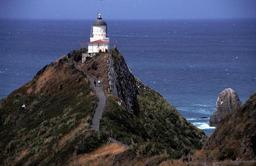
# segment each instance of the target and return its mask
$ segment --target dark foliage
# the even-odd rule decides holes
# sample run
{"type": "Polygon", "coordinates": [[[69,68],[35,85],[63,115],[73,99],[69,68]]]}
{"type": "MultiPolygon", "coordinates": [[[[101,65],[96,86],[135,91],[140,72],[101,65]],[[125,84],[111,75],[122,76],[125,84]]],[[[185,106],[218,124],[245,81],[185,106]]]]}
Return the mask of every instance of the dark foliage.
{"type": "Polygon", "coordinates": [[[169,158],[178,158],[194,150],[202,147],[202,141],[204,137],[203,132],[197,129],[180,116],[175,109],[168,104],[160,95],[148,88],[143,87],[139,89],[138,101],[140,106],[138,115],[126,111],[124,107],[118,105],[114,98],[109,98],[107,107],[109,111],[105,112],[101,124],[101,131],[112,137],[133,147],[134,151],[142,155],[147,155],[151,156],[165,153],[169,154],[169,158]]]}
{"type": "Polygon", "coordinates": [[[79,154],[87,153],[92,151],[104,144],[107,143],[108,137],[105,135],[99,133],[93,132],[92,133],[91,135],[87,137],[82,139],[78,145],[77,148],[76,153],[79,154]]]}

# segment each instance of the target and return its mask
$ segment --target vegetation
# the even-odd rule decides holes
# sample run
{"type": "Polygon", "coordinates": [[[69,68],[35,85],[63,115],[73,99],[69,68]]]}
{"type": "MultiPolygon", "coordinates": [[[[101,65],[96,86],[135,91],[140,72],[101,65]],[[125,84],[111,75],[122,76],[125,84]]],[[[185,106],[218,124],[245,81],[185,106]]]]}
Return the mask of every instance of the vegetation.
{"type": "Polygon", "coordinates": [[[149,156],[167,153],[170,158],[178,158],[193,151],[195,149],[202,147],[202,140],[204,136],[203,132],[190,125],[187,121],[178,114],[176,110],[165,101],[159,94],[148,88],[140,85],[138,98],[139,108],[139,114],[137,115],[127,112],[122,106],[118,105],[116,100],[113,97],[108,99],[107,106],[107,110],[104,114],[101,124],[101,132],[102,132],[124,143],[131,145],[136,153],[145,156],[149,156]]]}
{"type": "Polygon", "coordinates": [[[253,94],[242,107],[241,109],[234,111],[231,115],[227,117],[223,120],[215,131],[208,140],[205,144],[204,149],[208,155],[208,158],[214,160],[228,160],[226,159],[233,160],[251,160],[256,159],[256,140],[255,142],[256,134],[256,121],[255,123],[256,115],[256,94],[253,94]]]}
{"type": "Polygon", "coordinates": [[[90,125],[96,104],[97,99],[91,92],[89,82],[83,74],[76,70],[72,64],[63,62],[59,63],[54,63],[45,67],[44,69],[40,71],[34,79],[19,89],[15,91],[0,103],[0,113],[1,117],[0,130],[0,163],[7,162],[5,163],[26,162],[46,162],[55,159],[57,155],[62,156],[59,154],[72,153],[69,148],[74,148],[74,144],[80,141],[82,137],[86,136],[86,130],[89,130],[90,125]]]}
{"type": "Polygon", "coordinates": [[[0,102],[0,165],[7,165],[11,163],[14,165],[49,165],[53,163],[56,165],[65,165],[75,158],[92,152],[105,144],[110,140],[119,145],[124,151],[116,156],[107,156],[113,159],[113,157],[118,161],[124,158],[130,163],[130,159],[139,161],[144,158],[149,160],[149,163],[159,163],[167,158],[178,158],[202,147],[205,136],[202,131],[194,127],[183,118],[179,114],[161,95],[139,82],[135,78],[130,72],[124,60],[120,55],[117,49],[111,50],[114,63],[112,67],[118,77],[114,79],[119,91],[119,97],[108,94],[106,109],[101,120],[100,128],[100,132],[92,131],[90,127],[96,106],[97,102],[96,96],[90,88],[90,83],[88,75],[102,78],[104,87],[107,88],[108,83],[108,53],[103,56],[97,56],[89,60],[85,63],[81,64],[82,53],[86,53],[86,49],[80,49],[72,52],[57,61],[46,66],[36,74],[33,80],[12,93],[7,98],[0,102]],[[133,107],[127,107],[130,103],[133,107]]]}
{"type": "Polygon", "coordinates": [[[91,134],[87,137],[83,138],[78,145],[77,152],[76,150],[77,154],[79,154],[88,153],[94,150],[104,144],[107,143],[108,139],[109,138],[105,135],[98,132],[91,132],[91,134]]]}
{"type": "Polygon", "coordinates": [[[72,52],[68,53],[67,58],[71,58],[71,60],[75,60],[73,61],[78,62],[82,60],[82,55],[83,53],[87,53],[87,48],[82,48],[78,50],[73,50],[72,52]]]}

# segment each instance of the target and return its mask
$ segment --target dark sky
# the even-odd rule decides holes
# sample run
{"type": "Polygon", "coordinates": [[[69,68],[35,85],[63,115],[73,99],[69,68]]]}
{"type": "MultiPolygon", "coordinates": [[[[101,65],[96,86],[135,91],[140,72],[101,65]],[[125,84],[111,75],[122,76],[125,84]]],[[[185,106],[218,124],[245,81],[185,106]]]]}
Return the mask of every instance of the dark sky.
{"type": "Polygon", "coordinates": [[[256,18],[256,0],[0,0],[0,18],[43,19],[93,19],[98,11],[100,12],[109,19],[207,19],[230,18],[256,18]]]}

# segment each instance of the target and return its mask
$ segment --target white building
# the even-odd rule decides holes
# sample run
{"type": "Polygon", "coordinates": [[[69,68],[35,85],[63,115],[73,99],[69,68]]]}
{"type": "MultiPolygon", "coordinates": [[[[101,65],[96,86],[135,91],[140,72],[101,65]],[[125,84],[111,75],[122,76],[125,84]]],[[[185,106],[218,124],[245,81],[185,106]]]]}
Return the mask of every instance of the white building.
{"type": "Polygon", "coordinates": [[[109,39],[107,33],[107,25],[105,21],[102,18],[101,14],[98,14],[97,18],[92,27],[91,35],[89,44],[88,45],[88,52],[89,54],[93,54],[101,52],[107,52],[109,48],[109,39]]]}

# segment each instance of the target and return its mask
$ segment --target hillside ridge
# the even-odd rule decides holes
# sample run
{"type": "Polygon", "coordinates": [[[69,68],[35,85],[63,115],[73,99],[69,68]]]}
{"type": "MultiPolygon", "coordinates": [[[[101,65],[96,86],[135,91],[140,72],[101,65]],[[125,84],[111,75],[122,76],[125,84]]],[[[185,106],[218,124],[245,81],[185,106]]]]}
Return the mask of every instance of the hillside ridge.
{"type": "Polygon", "coordinates": [[[133,76],[120,52],[116,48],[107,53],[100,53],[82,63],[82,54],[87,52],[86,48],[70,52],[70,53],[46,66],[37,73],[34,78],[23,86],[12,92],[7,98],[2,100],[0,106],[0,154],[1,152],[0,161],[1,165],[47,165],[51,164],[60,165],[68,165],[80,155],[88,154],[101,147],[111,147],[111,143],[119,142],[122,146],[127,147],[113,156],[117,160],[131,156],[135,163],[139,159],[138,156],[143,157],[163,156],[161,160],[168,158],[180,158],[182,155],[192,153],[197,149],[201,148],[205,139],[204,133],[185,120],[161,95],[145,85],[133,76]],[[106,105],[99,108],[101,100],[98,93],[94,81],[100,81],[100,85],[97,86],[106,98],[106,105]],[[98,110],[102,113],[97,119],[96,125],[92,127],[93,122],[98,110]]]}

